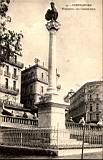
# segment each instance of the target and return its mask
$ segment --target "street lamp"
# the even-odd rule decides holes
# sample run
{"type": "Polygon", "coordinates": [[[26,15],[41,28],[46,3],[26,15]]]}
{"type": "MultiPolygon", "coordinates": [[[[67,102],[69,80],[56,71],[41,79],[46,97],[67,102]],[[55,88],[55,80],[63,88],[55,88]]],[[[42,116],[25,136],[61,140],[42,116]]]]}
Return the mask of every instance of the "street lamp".
{"type": "Polygon", "coordinates": [[[103,158],[103,121],[102,114],[102,110],[99,110],[100,114],[101,112],[101,117],[98,123],[96,124],[100,126],[101,126],[102,138],[102,160],[103,158]]]}
{"type": "Polygon", "coordinates": [[[83,159],[84,152],[83,154],[84,150],[84,142],[85,130],[85,121],[83,116],[80,120],[79,124],[81,124],[83,128],[83,137],[82,146],[82,150],[81,159],[83,159]]]}

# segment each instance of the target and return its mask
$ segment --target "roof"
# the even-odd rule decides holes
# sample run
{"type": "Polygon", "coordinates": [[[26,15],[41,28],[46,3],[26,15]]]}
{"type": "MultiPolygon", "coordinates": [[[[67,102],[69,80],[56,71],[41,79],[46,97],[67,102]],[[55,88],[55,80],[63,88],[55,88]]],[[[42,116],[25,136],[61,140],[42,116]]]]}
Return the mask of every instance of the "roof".
{"type": "Polygon", "coordinates": [[[77,92],[78,92],[83,88],[84,88],[88,85],[98,84],[102,84],[103,82],[103,81],[91,81],[93,82],[88,82],[86,83],[77,90],[70,98],[71,98],[77,94],[77,92]]]}
{"type": "Polygon", "coordinates": [[[42,66],[38,64],[34,64],[33,66],[29,66],[29,67],[24,69],[23,71],[22,69],[22,73],[26,72],[32,69],[33,68],[37,68],[38,67],[47,71],[49,70],[43,66],[42,66]]]}
{"type": "Polygon", "coordinates": [[[31,110],[30,109],[26,109],[22,107],[18,107],[20,108],[8,105],[4,105],[6,106],[3,108],[9,109],[21,111],[30,112],[31,110]]]}
{"type": "MultiPolygon", "coordinates": [[[[29,67],[24,69],[23,71],[22,69],[22,74],[32,69],[33,68],[37,68],[37,67],[42,69],[48,72],[48,69],[43,66],[42,66],[38,64],[34,64],[33,66],[29,66],[29,67]]],[[[57,73],[57,76],[60,77],[60,74],[57,73]]]]}

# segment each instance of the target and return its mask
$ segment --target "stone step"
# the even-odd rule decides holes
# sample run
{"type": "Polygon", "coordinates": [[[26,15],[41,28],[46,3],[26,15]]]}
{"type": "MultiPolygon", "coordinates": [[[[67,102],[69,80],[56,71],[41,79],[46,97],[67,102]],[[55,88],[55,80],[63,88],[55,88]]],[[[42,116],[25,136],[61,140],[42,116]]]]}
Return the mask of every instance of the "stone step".
{"type": "MultiPolygon", "coordinates": [[[[78,146],[79,144],[81,147],[83,142],[76,139],[69,139],[69,144],[72,145],[76,146],[74,145],[78,146]]],[[[85,142],[84,145],[85,146],[89,146],[90,144],[85,142]]]]}
{"type": "MultiPolygon", "coordinates": [[[[62,157],[70,155],[74,156],[72,155],[81,155],[81,148],[77,149],[79,148],[73,148],[75,149],[71,148],[73,149],[68,148],[70,149],[62,149],[58,150],[58,156],[62,156],[62,157]]],[[[102,148],[85,148],[84,151],[84,153],[95,153],[100,154],[102,152],[102,148]]],[[[70,159],[75,159],[71,157],[70,159]]],[[[81,159],[81,156],[80,157],[81,159]]],[[[77,159],[78,159],[78,158],[77,157],[77,159]]]]}
{"type": "MultiPolygon", "coordinates": [[[[82,141],[75,139],[69,139],[69,142],[72,144],[82,144],[82,141]]],[[[90,143],[85,143],[83,144],[88,145],[90,143]]]]}
{"type": "Polygon", "coordinates": [[[82,144],[82,141],[78,141],[75,139],[69,139],[69,144],[82,144]]]}
{"type": "MultiPolygon", "coordinates": [[[[74,146],[74,147],[77,146],[82,146],[82,142],[83,143],[81,139],[81,141],[76,139],[69,139],[69,145],[74,146]]],[[[85,142],[84,143],[84,147],[90,148],[91,147],[99,147],[103,144],[92,144],[85,142]]]]}

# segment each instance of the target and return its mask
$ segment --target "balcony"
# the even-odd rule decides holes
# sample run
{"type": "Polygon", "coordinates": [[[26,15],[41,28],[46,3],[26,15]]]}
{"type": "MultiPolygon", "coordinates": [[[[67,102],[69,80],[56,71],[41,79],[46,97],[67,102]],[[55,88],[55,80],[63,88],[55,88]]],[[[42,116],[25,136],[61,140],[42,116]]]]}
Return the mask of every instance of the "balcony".
{"type": "Polygon", "coordinates": [[[4,71],[4,76],[9,77],[9,79],[11,75],[10,72],[4,71]]]}
{"type": "Polygon", "coordinates": [[[14,127],[19,128],[34,128],[38,127],[38,120],[31,119],[27,118],[20,117],[16,117],[10,116],[2,115],[1,114],[0,119],[1,124],[0,125],[3,126],[7,127],[11,127],[16,128],[14,127]]]}
{"type": "Polygon", "coordinates": [[[0,103],[3,104],[4,102],[4,106],[9,107],[17,108],[21,108],[22,109],[23,108],[23,104],[14,102],[13,101],[3,100],[5,99],[0,99],[0,103]]]}
{"type": "Polygon", "coordinates": [[[15,89],[15,90],[11,87],[8,86],[7,88],[5,85],[1,85],[0,83],[0,91],[4,93],[15,95],[17,95],[19,93],[19,89],[15,89]]]}
{"type": "Polygon", "coordinates": [[[95,101],[99,103],[100,101],[101,103],[101,100],[98,96],[97,98],[96,96],[95,101]]]}
{"type": "Polygon", "coordinates": [[[93,102],[94,102],[94,99],[92,98],[88,98],[88,103],[93,102]]]}
{"type": "Polygon", "coordinates": [[[37,80],[38,81],[43,83],[47,85],[48,85],[48,83],[46,79],[43,79],[38,77],[37,80]]]}
{"type": "Polygon", "coordinates": [[[18,75],[12,74],[12,78],[16,80],[18,80],[18,75]]]}
{"type": "Polygon", "coordinates": [[[11,58],[13,59],[7,59],[4,61],[19,68],[22,69],[24,65],[23,63],[16,61],[14,60],[16,59],[11,58]]]}

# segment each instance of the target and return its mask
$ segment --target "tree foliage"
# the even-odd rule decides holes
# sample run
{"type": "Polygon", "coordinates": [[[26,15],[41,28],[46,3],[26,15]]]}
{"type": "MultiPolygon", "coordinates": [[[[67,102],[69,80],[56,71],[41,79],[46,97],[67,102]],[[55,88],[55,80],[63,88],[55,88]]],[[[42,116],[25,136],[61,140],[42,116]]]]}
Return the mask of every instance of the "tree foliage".
{"type": "Polygon", "coordinates": [[[6,59],[7,58],[10,56],[14,56],[16,54],[21,56],[22,55],[21,52],[22,51],[21,38],[23,38],[23,36],[21,32],[19,33],[17,33],[6,28],[6,22],[11,22],[11,17],[10,17],[6,15],[8,10],[8,5],[9,7],[10,0],[0,0],[0,21],[1,19],[0,24],[0,62],[4,62],[6,59]]]}
{"type": "Polygon", "coordinates": [[[0,0],[0,16],[2,17],[6,17],[6,13],[8,10],[8,6],[10,2],[10,0],[0,0]]]}

